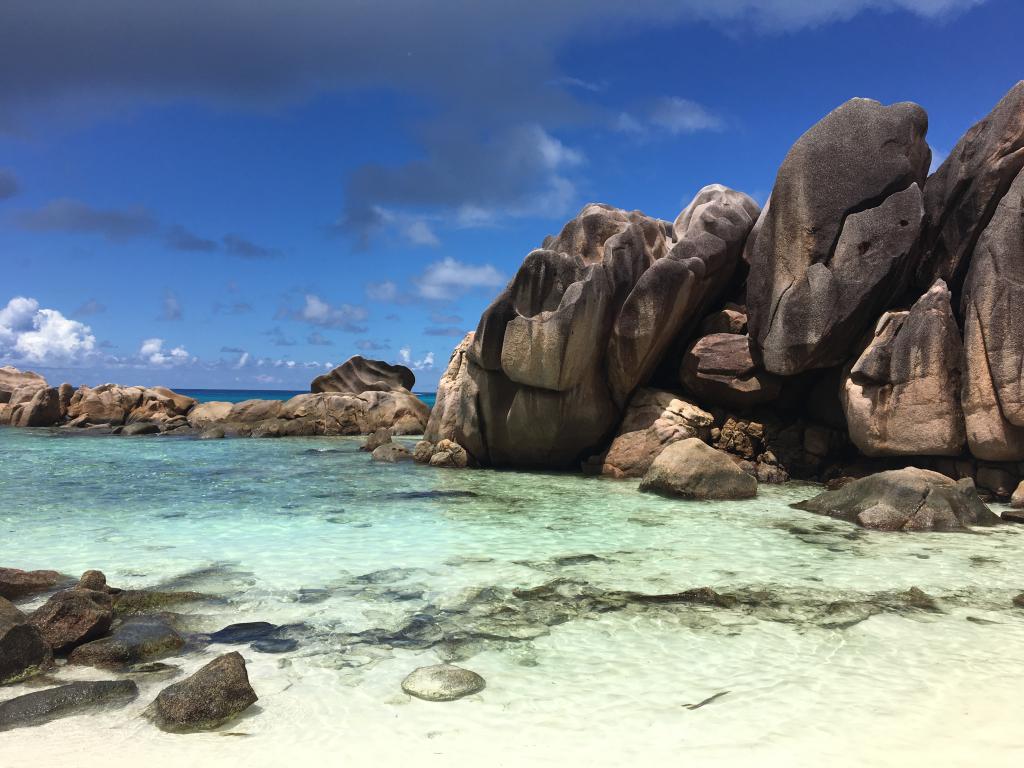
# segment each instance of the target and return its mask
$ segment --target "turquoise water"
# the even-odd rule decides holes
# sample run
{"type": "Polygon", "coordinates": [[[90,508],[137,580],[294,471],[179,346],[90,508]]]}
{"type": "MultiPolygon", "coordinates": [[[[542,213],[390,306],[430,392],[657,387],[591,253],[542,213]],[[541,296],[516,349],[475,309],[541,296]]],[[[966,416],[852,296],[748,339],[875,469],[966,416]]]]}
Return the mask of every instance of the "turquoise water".
{"type": "MultiPolygon", "coordinates": [[[[277,400],[287,400],[307,391],[266,390],[212,389],[179,389],[178,392],[201,402],[209,402],[216,401],[236,403],[252,399],[277,400]]],[[[417,392],[416,394],[432,408],[436,398],[436,393],[417,392]]]]}
{"type": "MultiPolygon", "coordinates": [[[[224,601],[185,608],[190,628],[206,632],[240,620],[296,624],[297,650],[279,656],[241,647],[261,703],[224,731],[247,737],[167,736],[136,716],[166,682],[143,684],[139,701],[128,709],[0,734],[0,766],[181,764],[284,765],[329,756],[340,765],[378,765],[387,760],[431,765],[678,764],[711,765],[1019,765],[1024,743],[1016,720],[1024,677],[1024,612],[1011,608],[1011,597],[1024,589],[1024,533],[1011,526],[966,535],[872,533],[787,508],[817,490],[807,485],[764,488],[756,501],[705,503],[672,501],[638,493],[635,482],[554,474],[440,470],[415,464],[373,464],[354,438],[197,441],[184,439],[77,436],[57,431],[0,429],[0,565],[76,572],[100,567],[118,587],[169,585],[215,593],[224,601]],[[485,676],[489,687],[479,696],[442,706],[408,699],[399,686],[411,669],[440,660],[452,660],[485,676]],[[645,602],[625,593],[664,594],[704,586],[735,597],[734,607],[645,602]],[[916,585],[937,599],[940,612],[914,610],[899,594],[916,585]],[[726,690],[706,707],[688,708],[726,690]]],[[[173,660],[189,672],[225,647],[173,660]]],[[[100,678],[105,673],[66,668],[59,679],[100,678]]]]}

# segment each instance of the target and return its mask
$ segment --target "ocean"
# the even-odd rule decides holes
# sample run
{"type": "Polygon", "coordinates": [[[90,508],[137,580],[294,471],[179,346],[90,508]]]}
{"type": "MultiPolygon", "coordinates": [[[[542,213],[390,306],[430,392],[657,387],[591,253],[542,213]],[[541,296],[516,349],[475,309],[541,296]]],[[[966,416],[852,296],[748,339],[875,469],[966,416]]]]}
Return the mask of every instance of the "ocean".
{"type": "MultiPolygon", "coordinates": [[[[180,608],[191,631],[208,632],[239,621],[289,625],[298,647],[282,654],[260,653],[248,646],[217,646],[166,660],[190,673],[218,653],[241,650],[260,702],[218,733],[166,735],[138,716],[167,681],[140,682],[141,696],[127,707],[0,734],[0,766],[299,765],[330,757],[338,765],[645,766],[649,765],[808,766],[1020,765],[1021,736],[1005,719],[1019,708],[1024,682],[1024,613],[1010,603],[1024,587],[1024,531],[1012,525],[963,534],[871,532],[788,508],[818,490],[808,485],[763,486],[755,501],[695,503],[640,494],[636,482],[553,473],[437,469],[408,463],[379,465],[358,449],[362,438],[197,441],[189,439],[96,437],[56,430],[0,429],[2,565],[71,573],[100,568],[113,586],[192,589],[218,596],[218,601],[180,608]],[[448,660],[482,674],[488,685],[481,694],[444,705],[410,699],[399,686],[413,668],[448,660]],[[902,593],[915,585],[937,600],[937,611],[913,607],[902,593]],[[705,586],[730,599],[660,597],[705,586]]],[[[59,671],[60,680],[109,678],[111,673],[70,666],[59,671]]],[[[0,687],[0,701],[17,692],[0,687]]]]}

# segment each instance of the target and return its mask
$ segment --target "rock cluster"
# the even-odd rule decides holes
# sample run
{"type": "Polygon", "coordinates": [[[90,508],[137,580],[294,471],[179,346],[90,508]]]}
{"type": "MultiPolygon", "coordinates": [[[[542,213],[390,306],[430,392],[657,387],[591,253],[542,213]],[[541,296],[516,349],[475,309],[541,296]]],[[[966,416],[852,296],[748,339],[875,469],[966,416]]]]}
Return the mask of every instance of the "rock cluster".
{"type": "Polygon", "coordinates": [[[202,403],[163,387],[123,386],[112,384],[74,389],[68,383],[52,389],[40,375],[7,367],[0,369],[0,425],[48,427],[62,425],[71,428],[103,428],[125,436],[156,434],[197,434],[203,437],[246,436],[261,437],[368,434],[384,428],[396,434],[423,434],[430,410],[410,389],[416,381],[410,369],[356,356],[313,382],[312,392],[285,401],[253,400],[240,403],[212,402],[202,403]]]}

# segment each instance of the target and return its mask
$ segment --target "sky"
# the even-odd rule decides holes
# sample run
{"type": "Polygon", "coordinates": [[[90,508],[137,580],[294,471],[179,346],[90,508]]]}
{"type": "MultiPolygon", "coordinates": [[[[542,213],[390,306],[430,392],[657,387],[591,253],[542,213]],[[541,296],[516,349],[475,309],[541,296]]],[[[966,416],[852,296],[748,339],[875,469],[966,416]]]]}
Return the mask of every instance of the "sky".
{"type": "Polygon", "coordinates": [[[920,103],[930,115],[929,141],[937,160],[1024,75],[1024,3],[1016,0],[591,0],[532,2],[385,0],[182,0],[160,4],[135,0],[5,0],[0,7],[0,363],[39,371],[53,382],[305,390],[312,378],[355,354],[409,365],[417,373],[417,391],[432,391],[453,348],[530,252],[588,202],[598,201],[672,220],[702,186],[720,182],[766,201],[779,164],[794,141],[819,118],[852,96],[920,103]]]}

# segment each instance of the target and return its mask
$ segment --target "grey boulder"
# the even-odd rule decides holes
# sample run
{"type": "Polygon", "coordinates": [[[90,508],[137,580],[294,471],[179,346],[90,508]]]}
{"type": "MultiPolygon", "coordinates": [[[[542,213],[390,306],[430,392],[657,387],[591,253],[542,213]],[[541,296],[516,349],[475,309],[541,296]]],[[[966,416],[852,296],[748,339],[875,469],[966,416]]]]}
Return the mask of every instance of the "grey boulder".
{"type": "Polygon", "coordinates": [[[696,500],[716,500],[753,498],[757,492],[757,480],[745,472],[726,454],[709,446],[698,438],[690,438],[667,446],[653,462],[640,483],[640,490],[664,495],[696,500]]]}
{"type": "Polygon", "coordinates": [[[444,702],[456,700],[482,691],[486,684],[484,678],[476,673],[454,665],[442,664],[415,669],[402,683],[403,691],[414,697],[433,702],[444,702]]]}
{"type": "Polygon", "coordinates": [[[158,727],[169,732],[184,732],[214,729],[235,717],[257,701],[258,697],[249,682],[244,659],[238,652],[231,652],[218,657],[187,678],[166,688],[159,693],[149,710],[150,715],[158,727]]]}
{"type": "Polygon", "coordinates": [[[979,498],[973,482],[968,477],[957,482],[936,472],[915,468],[907,468],[882,472],[850,482],[837,490],[827,491],[811,499],[790,505],[796,509],[817,513],[854,523],[866,528],[889,531],[948,531],[963,530],[975,525],[994,525],[1000,520],[979,498]]]}
{"type": "Polygon", "coordinates": [[[138,697],[137,683],[127,680],[110,681],[76,682],[23,695],[0,704],[0,731],[23,727],[40,725],[56,719],[70,716],[105,707],[124,706],[138,697]]]}
{"type": "Polygon", "coordinates": [[[341,393],[358,394],[368,391],[388,391],[400,389],[412,390],[415,383],[415,376],[409,368],[401,365],[393,365],[384,361],[372,360],[356,355],[331,371],[314,379],[311,385],[311,393],[341,393]]]}

